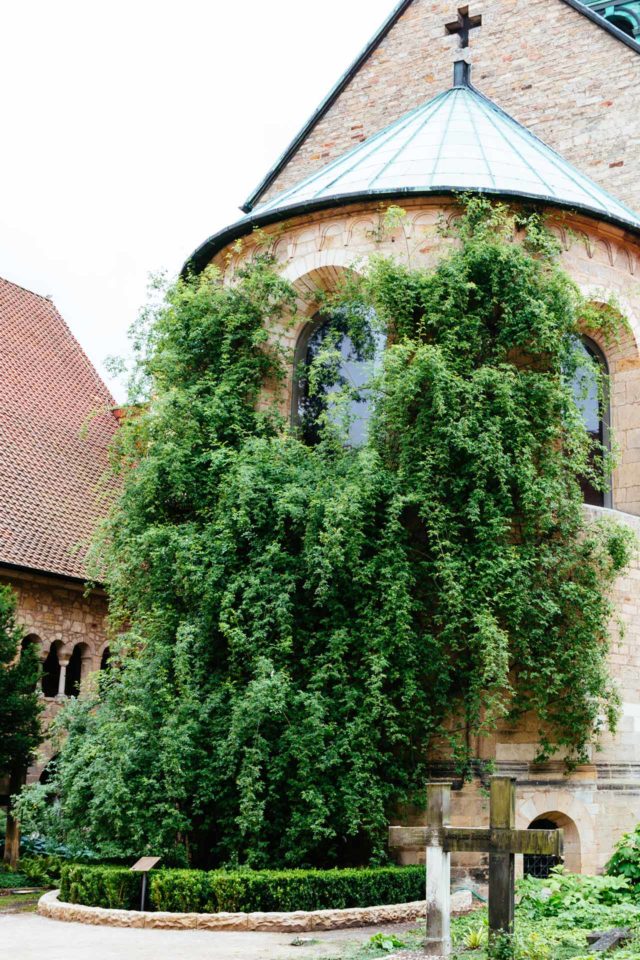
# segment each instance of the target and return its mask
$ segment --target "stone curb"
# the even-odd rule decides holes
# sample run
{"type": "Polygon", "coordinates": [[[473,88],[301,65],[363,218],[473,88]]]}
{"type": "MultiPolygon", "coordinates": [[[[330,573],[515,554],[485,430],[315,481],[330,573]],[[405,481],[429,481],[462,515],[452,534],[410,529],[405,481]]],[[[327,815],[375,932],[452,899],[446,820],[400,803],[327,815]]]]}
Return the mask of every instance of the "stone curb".
{"type": "MultiPolygon", "coordinates": [[[[153,929],[192,929],[217,931],[304,932],[413,922],[425,917],[426,902],[349,909],[286,913],[230,913],[210,914],[143,912],[100,908],[62,902],[58,899],[59,889],[43,894],[38,903],[38,913],[50,919],[96,925],[153,929]]],[[[454,914],[465,913],[472,909],[472,897],[469,891],[458,891],[451,896],[451,909],[454,914]]]]}

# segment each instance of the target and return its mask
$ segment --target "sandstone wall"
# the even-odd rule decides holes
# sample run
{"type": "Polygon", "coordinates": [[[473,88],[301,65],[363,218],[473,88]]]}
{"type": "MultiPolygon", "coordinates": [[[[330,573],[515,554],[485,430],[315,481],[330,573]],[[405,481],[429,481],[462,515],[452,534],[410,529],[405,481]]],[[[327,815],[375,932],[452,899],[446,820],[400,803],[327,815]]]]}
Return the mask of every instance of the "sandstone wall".
{"type": "MultiPolygon", "coordinates": [[[[82,680],[99,669],[103,652],[108,643],[105,628],[107,602],[103,590],[97,590],[86,596],[84,585],[70,580],[0,569],[0,582],[10,584],[18,596],[18,620],[28,636],[37,641],[43,662],[52,645],[56,645],[59,661],[68,661],[77,645],[82,644],[82,680]]],[[[37,779],[52,754],[52,746],[47,740],[39,750],[38,760],[29,773],[29,781],[37,779]]],[[[42,697],[45,701],[44,722],[46,728],[58,712],[63,700],[56,697],[42,697]]]]}
{"type": "MultiPolygon", "coordinates": [[[[478,756],[496,761],[498,771],[518,779],[518,827],[527,828],[536,818],[547,817],[565,830],[568,868],[594,872],[603,868],[620,833],[633,827],[640,816],[640,565],[637,560],[615,587],[615,607],[626,631],[618,635],[615,624],[610,663],[623,695],[624,713],[618,734],[604,736],[598,750],[594,745],[591,762],[567,777],[564,764],[559,757],[542,766],[536,764],[536,723],[501,729],[492,739],[478,744],[478,756]]],[[[629,332],[616,344],[600,343],[610,368],[612,428],[620,450],[620,463],[613,476],[613,511],[588,508],[594,517],[608,514],[640,532],[640,260],[639,243],[616,228],[600,224],[584,217],[553,214],[551,225],[562,242],[562,264],[589,298],[597,302],[614,295],[629,322],[629,332]]],[[[384,208],[372,202],[301,218],[267,230],[272,250],[281,263],[284,273],[300,291],[300,320],[273,328],[273,337],[287,347],[292,358],[299,335],[317,310],[314,290],[333,288],[341,272],[348,268],[361,269],[366,257],[374,253],[392,256],[415,266],[433,266],[450,241],[443,241],[437,228],[441,216],[452,218],[458,214],[451,202],[433,198],[402,202],[408,213],[404,224],[390,233],[380,230],[384,208]]],[[[488,822],[488,803],[479,780],[453,793],[453,823],[465,826],[480,826],[488,822]]],[[[238,252],[220,254],[216,261],[230,281],[239,267],[259,249],[251,237],[238,252]]],[[[456,869],[481,876],[486,864],[481,857],[456,857],[456,869]]],[[[291,408],[291,378],[281,397],[283,413],[291,408]]],[[[407,815],[406,822],[420,823],[422,814],[407,815]]],[[[415,863],[415,854],[406,853],[403,860],[415,863]]]]}

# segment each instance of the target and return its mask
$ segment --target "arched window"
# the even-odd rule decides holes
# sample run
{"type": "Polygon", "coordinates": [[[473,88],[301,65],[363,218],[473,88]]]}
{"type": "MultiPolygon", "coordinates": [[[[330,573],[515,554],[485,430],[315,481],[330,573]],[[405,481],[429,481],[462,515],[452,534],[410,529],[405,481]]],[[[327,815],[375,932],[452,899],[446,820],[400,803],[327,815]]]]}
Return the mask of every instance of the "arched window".
{"type": "MultiPolygon", "coordinates": [[[[587,431],[593,441],[605,448],[609,447],[610,435],[610,410],[608,394],[608,366],[603,353],[593,341],[586,337],[581,337],[576,344],[581,359],[576,368],[573,380],[573,388],[575,400],[582,414],[587,431]]],[[[611,492],[596,489],[587,477],[581,483],[585,503],[603,507],[612,507],[611,492]]]]}
{"type": "Polygon", "coordinates": [[[607,15],[605,18],[613,25],[629,36],[635,38],[638,34],[638,25],[633,17],[622,10],[621,12],[607,15]]]}
{"type": "Polygon", "coordinates": [[[43,665],[42,686],[42,690],[45,697],[55,698],[58,695],[61,669],[58,657],[58,653],[59,643],[54,641],[51,645],[48,653],[43,665]]]}
{"type": "Polygon", "coordinates": [[[104,648],[102,653],[100,665],[101,672],[110,668],[111,658],[110,648],[108,646],[104,648]]]}
{"type": "Polygon", "coordinates": [[[385,336],[374,330],[370,317],[364,318],[358,345],[349,334],[347,318],[337,311],[330,317],[318,315],[300,338],[296,351],[293,399],[293,421],[297,424],[306,443],[313,446],[319,442],[323,420],[327,414],[330,422],[347,424],[349,446],[358,447],[365,443],[372,410],[371,392],[367,387],[384,348],[385,336]],[[313,365],[322,385],[313,388],[306,373],[313,365]]]}

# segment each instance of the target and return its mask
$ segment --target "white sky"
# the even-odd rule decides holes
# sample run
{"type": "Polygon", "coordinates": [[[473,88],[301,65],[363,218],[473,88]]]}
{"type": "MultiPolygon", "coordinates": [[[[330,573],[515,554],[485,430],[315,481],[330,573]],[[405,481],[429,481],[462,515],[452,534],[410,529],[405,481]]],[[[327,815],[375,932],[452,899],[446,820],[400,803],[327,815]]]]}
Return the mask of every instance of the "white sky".
{"type": "Polygon", "coordinates": [[[0,189],[0,276],[51,297],[103,376],[105,356],[127,353],[126,331],[145,299],[148,273],[166,268],[175,275],[188,255],[211,234],[241,216],[238,208],[391,10],[396,0],[112,0],[109,4],[77,0],[0,0],[2,141],[0,189]]]}

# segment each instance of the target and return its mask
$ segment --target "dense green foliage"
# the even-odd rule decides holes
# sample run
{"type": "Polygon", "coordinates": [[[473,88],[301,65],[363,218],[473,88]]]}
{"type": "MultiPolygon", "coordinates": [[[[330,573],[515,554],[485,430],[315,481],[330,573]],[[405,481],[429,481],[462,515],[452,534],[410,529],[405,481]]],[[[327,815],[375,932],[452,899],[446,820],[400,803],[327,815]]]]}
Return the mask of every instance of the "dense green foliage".
{"type": "Polygon", "coordinates": [[[607,866],[607,873],[611,876],[623,877],[640,889],[640,823],[633,832],[624,835],[616,845],[614,852],[607,866]]]}
{"type": "MultiPolygon", "coordinates": [[[[636,895],[624,880],[568,874],[560,871],[548,879],[540,880],[526,878],[518,883],[519,904],[516,909],[515,936],[503,939],[491,952],[488,948],[488,919],[485,909],[452,920],[453,955],[464,960],[486,960],[488,955],[494,960],[586,960],[590,956],[587,935],[597,930],[607,931],[617,927],[630,928],[631,939],[610,954],[618,960],[636,960],[640,955],[640,905],[636,895]]],[[[407,933],[403,932],[395,937],[394,951],[385,946],[385,933],[371,937],[369,944],[355,952],[346,951],[342,956],[345,960],[363,960],[389,952],[402,956],[402,947],[419,953],[424,944],[424,928],[407,933]]]]}
{"type": "MultiPolygon", "coordinates": [[[[345,443],[345,418],[326,416],[316,446],[306,446],[288,425],[277,402],[290,357],[278,350],[265,332],[290,315],[296,298],[266,258],[259,257],[229,286],[213,270],[170,287],[139,338],[138,393],[120,431],[114,456],[123,491],[95,553],[111,597],[114,629],[122,631],[121,649],[94,698],[73,702],[64,720],[69,735],[46,793],[60,796],[53,806],[36,790],[22,802],[23,821],[107,858],[154,852],[179,865],[326,866],[385,862],[387,818],[397,804],[422,797],[429,748],[443,741],[466,772],[478,738],[501,717],[537,713],[542,758],[558,744],[579,761],[603,716],[614,725],[619,701],[607,673],[609,586],[628,561],[629,536],[614,525],[586,522],[578,480],[590,471],[595,482],[609,471],[605,451],[592,448],[568,382],[576,365],[575,336],[584,318],[604,335],[616,335],[612,311],[590,311],[556,261],[557,248],[535,218],[518,225],[503,207],[470,201],[448,254],[429,272],[377,259],[361,278],[352,275],[328,302],[365,354],[372,346],[372,311],[387,339],[383,367],[368,385],[376,405],[367,443],[356,450],[345,443]]],[[[338,345],[330,340],[307,376],[318,391],[330,381],[338,345]]]]}
{"type": "MultiPolygon", "coordinates": [[[[326,909],[341,909],[419,901],[424,898],[425,867],[387,867],[380,868],[333,870],[247,871],[236,872],[179,870],[157,870],[150,873],[149,892],[149,908],[162,911],[192,913],[310,911],[326,909]]],[[[138,905],[140,894],[140,877],[124,868],[67,865],[62,868],[61,897],[64,901],[94,906],[128,909],[138,905]]]]}
{"type": "Polygon", "coordinates": [[[0,775],[26,770],[41,740],[40,721],[41,704],[37,692],[40,664],[37,646],[27,643],[22,648],[24,632],[16,622],[16,597],[10,587],[0,584],[0,775]]]}

